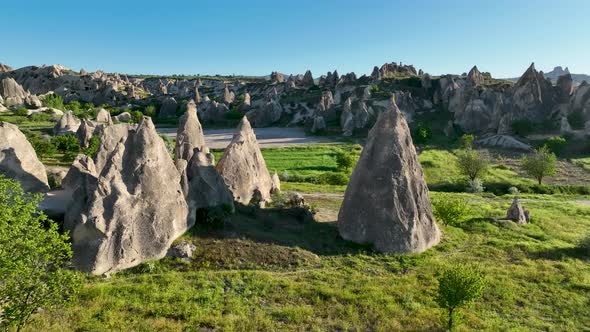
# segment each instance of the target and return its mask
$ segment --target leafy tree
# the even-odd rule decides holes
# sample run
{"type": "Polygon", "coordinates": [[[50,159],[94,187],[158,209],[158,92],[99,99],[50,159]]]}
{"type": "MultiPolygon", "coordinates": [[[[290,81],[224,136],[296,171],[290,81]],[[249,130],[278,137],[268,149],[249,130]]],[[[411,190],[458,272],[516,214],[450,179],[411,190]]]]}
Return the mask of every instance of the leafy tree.
{"type": "Polygon", "coordinates": [[[22,107],[14,111],[14,114],[18,116],[27,116],[28,114],[28,110],[26,108],[22,107]]]}
{"type": "Polygon", "coordinates": [[[432,200],[433,209],[436,219],[442,222],[443,224],[457,226],[461,224],[465,219],[468,214],[469,216],[470,210],[469,205],[466,199],[446,193],[441,193],[432,200]]]}
{"type": "Polygon", "coordinates": [[[429,141],[432,137],[432,130],[427,126],[422,123],[418,123],[414,131],[414,136],[413,138],[415,142],[419,144],[423,144],[429,141]]]}
{"type": "Polygon", "coordinates": [[[466,150],[472,149],[473,145],[473,141],[475,140],[475,136],[472,134],[464,134],[462,137],[463,145],[466,150]]]}
{"type": "Polygon", "coordinates": [[[451,330],[454,325],[458,309],[466,306],[481,296],[485,285],[485,279],[482,273],[473,267],[458,265],[445,270],[437,279],[439,283],[438,294],[436,300],[440,307],[446,311],[447,320],[446,323],[448,329],[451,330]]]}
{"type": "Polygon", "coordinates": [[[80,147],[79,142],[75,136],[73,135],[63,135],[61,136],[56,136],[52,138],[52,142],[59,151],[64,153],[69,152],[76,153],[80,151],[80,147]]]}
{"type": "Polygon", "coordinates": [[[354,165],[356,161],[355,155],[351,152],[341,151],[336,152],[336,158],[337,166],[338,170],[342,171],[346,171],[351,169],[354,165]]]}
{"type": "Polygon", "coordinates": [[[458,153],[458,163],[459,171],[471,181],[473,181],[482,176],[486,172],[489,167],[489,161],[476,150],[469,148],[465,150],[458,153]]]}
{"type": "Polygon", "coordinates": [[[148,105],[144,108],[143,113],[143,114],[147,116],[154,117],[156,115],[156,111],[157,111],[155,106],[153,105],[148,105]]]}
{"type": "Polygon", "coordinates": [[[131,118],[133,123],[139,123],[141,119],[144,114],[142,112],[138,111],[131,111],[130,114],[131,114],[131,118]]]}
{"type": "Polygon", "coordinates": [[[84,150],[84,154],[85,154],[90,157],[93,158],[95,157],[98,151],[100,144],[100,139],[98,136],[94,136],[90,138],[88,145],[84,150]]]}
{"type": "Polygon", "coordinates": [[[50,156],[56,153],[57,149],[54,144],[46,140],[42,139],[38,137],[31,137],[29,140],[35,151],[38,157],[42,158],[50,156]]]}
{"type": "Polygon", "coordinates": [[[64,104],[63,98],[61,96],[54,94],[51,94],[47,95],[43,101],[43,102],[46,107],[58,109],[62,110],[65,109],[64,104]]]}
{"type": "Polygon", "coordinates": [[[557,136],[555,137],[550,137],[545,140],[544,144],[549,150],[557,155],[560,155],[563,151],[567,142],[566,138],[561,137],[557,136]]]}
{"type": "Polygon", "coordinates": [[[537,180],[540,186],[544,177],[554,175],[556,172],[556,161],[557,159],[554,153],[550,151],[546,146],[542,146],[536,150],[529,156],[525,156],[522,160],[522,166],[527,174],[531,176],[537,180]]]}
{"type": "Polygon", "coordinates": [[[13,180],[7,179],[0,175],[0,328],[16,327],[17,331],[21,330],[29,320],[32,314],[41,309],[49,310],[67,303],[72,297],[76,295],[80,286],[80,281],[77,274],[67,268],[72,254],[67,235],[58,233],[58,225],[37,210],[40,195],[25,194],[18,183],[13,180]]]}

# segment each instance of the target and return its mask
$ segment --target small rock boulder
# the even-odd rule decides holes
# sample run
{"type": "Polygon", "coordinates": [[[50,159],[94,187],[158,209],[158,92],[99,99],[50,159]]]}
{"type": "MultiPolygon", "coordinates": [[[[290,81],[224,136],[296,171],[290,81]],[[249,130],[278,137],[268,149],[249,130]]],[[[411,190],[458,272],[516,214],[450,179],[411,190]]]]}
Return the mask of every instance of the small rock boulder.
{"type": "Polygon", "coordinates": [[[81,121],[70,111],[66,111],[54,127],[54,134],[59,136],[60,135],[66,135],[75,134],[81,125],[81,121]]]}
{"type": "Polygon", "coordinates": [[[528,223],[530,219],[530,215],[528,211],[524,209],[517,198],[514,198],[512,204],[508,210],[507,212],[506,219],[511,220],[518,223],[519,224],[526,224],[528,223]]]}
{"type": "Polygon", "coordinates": [[[205,145],[205,140],[202,127],[197,116],[197,108],[194,101],[190,100],[186,107],[186,112],[180,119],[180,123],[177,131],[175,151],[175,159],[185,159],[187,162],[191,160],[193,151],[196,148],[202,150],[205,145]]]}

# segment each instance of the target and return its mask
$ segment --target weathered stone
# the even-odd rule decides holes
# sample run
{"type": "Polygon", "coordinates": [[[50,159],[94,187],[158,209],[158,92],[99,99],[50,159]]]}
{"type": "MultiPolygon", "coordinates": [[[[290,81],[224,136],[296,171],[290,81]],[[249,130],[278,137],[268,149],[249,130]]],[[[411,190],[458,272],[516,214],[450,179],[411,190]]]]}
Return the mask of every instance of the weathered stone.
{"type": "Polygon", "coordinates": [[[54,135],[66,135],[75,134],[81,125],[81,121],[70,111],[66,111],[57,123],[54,128],[54,135]]]}
{"type": "Polygon", "coordinates": [[[102,108],[97,112],[96,120],[95,121],[100,124],[107,125],[112,125],[113,123],[110,113],[106,109],[102,108]]]}
{"type": "Polygon", "coordinates": [[[247,205],[251,200],[255,191],[259,191],[263,201],[270,201],[270,192],[272,188],[272,179],[266,167],[265,161],[261,153],[254,133],[247,118],[243,117],[233,137],[232,141],[225,150],[217,166],[218,171],[222,176],[233,195],[234,200],[247,205]]]}
{"type": "Polygon", "coordinates": [[[172,245],[167,252],[166,256],[179,258],[186,261],[192,261],[192,257],[197,248],[194,244],[186,242],[187,241],[182,241],[182,242],[172,245]]]}
{"type": "Polygon", "coordinates": [[[314,86],[315,84],[312,74],[310,70],[307,70],[302,79],[302,85],[309,87],[314,86]]]}
{"type": "Polygon", "coordinates": [[[202,127],[197,116],[197,109],[195,101],[191,100],[187,103],[185,114],[180,118],[180,122],[177,131],[175,151],[175,159],[185,159],[187,162],[191,160],[193,151],[196,148],[202,150],[205,145],[205,140],[202,127]]]}
{"type": "Polygon", "coordinates": [[[81,124],[76,132],[76,137],[80,144],[80,146],[84,148],[88,147],[91,138],[96,135],[100,132],[101,126],[97,126],[96,124],[91,121],[86,119],[82,119],[81,124]]]}
{"type": "Polygon", "coordinates": [[[161,258],[165,255],[173,240],[180,236],[191,226],[187,221],[188,209],[180,185],[180,176],[162,141],[149,117],[143,117],[138,126],[122,125],[115,125],[104,128],[94,172],[88,170],[85,183],[77,189],[66,217],[73,243],[73,265],[83,271],[98,274],[114,272],[137,265],[147,260],[161,258]]]}
{"type": "Polygon", "coordinates": [[[229,104],[233,103],[235,96],[234,92],[229,90],[227,85],[224,89],[224,93],[223,97],[224,103],[229,104]]]}
{"type": "Polygon", "coordinates": [[[272,180],[272,185],[271,192],[272,194],[276,194],[280,192],[281,190],[280,179],[277,173],[275,171],[271,178],[272,180]]]}
{"type": "Polygon", "coordinates": [[[113,117],[112,116],[112,121],[123,122],[131,122],[133,118],[129,112],[123,112],[113,117]]]}
{"type": "Polygon", "coordinates": [[[178,105],[176,101],[173,97],[166,97],[162,103],[158,117],[161,118],[175,117],[176,116],[176,112],[178,105]]]}
{"type": "Polygon", "coordinates": [[[17,126],[9,123],[0,121],[0,173],[6,177],[18,181],[25,192],[43,192],[49,189],[48,181],[46,171],[44,166],[38,159],[35,151],[24,135],[17,126]]]}
{"type": "Polygon", "coordinates": [[[23,105],[28,94],[23,88],[23,87],[16,82],[12,77],[6,77],[1,80],[0,85],[0,95],[4,100],[4,104],[7,106],[12,106],[23,105]]]}
{"type": "Polygon", "coordinates": [[[532,149],[530,145],[522,142],[513,137],[508,135],[503,135],[489,134],[481,137],[477,142],[477,144],[482,146],[516,150],[529,151],[532,149]]]}
{"type": "Polygon", "coordinates": [[[514,198],[512,204],[508,210],[507,212],[506,219],[511,220],[520,224],[526,224],[528,219],[530,219],[530,214],[528,218],[527,219],[528,210],[526,214],[525,211],[521,205],[518,199],[519,198],[514,198]]]}
{"type": "Polygon", "coordinates": [[[441,235],[433,216],[428,191],[406,121],[393,100],[390,110],[381,113],[369,134],[368,139],[350,179],[338,217],[338,228],[342,238],[359,243],[371,243],[377,251],[389,253],[409,253],[422,252],[435,245],[440,241],[441,235]]]}

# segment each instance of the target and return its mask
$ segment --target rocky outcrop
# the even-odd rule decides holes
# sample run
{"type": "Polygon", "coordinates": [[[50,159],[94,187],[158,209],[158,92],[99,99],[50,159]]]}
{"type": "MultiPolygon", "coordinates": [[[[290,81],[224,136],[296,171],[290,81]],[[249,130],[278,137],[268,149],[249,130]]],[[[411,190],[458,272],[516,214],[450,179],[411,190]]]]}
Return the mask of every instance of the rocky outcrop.
{"type": "Polygon", "coordinates": [[[440,241],[441,235],[433,216],[428,191],[406,121],[393,100],[391,109],[380,114],[378,119],[369,134],[368,139],[350,179],[338,217],[338,228],[342,238],[359,243],[371,243],[376,250],[387,253],[411,253],[422,252],[435,245],[440,241]]]}
{"type": "Polygon", "coordinates": [[[111,116],[111,114],[106,109],[102,108],[97,112],[96,120],[95,120],[98,124],[107,125],[112,125],[113,123],[111,116]]]}
{"type": "Polygon", "coordinates": [[[272,72],[270,76],[270,78],[271,82],[276,83],[281,83],[285,82],[285,78],[284,75],[278,72],[272,72]]]}
{"type": "Polygon", "coordinates": [[[475,65],[470,71],[467,76],[467,83],[473,86],[483,85],[484,81],[484,77],[483,75],[475,65]]]}
{"type": "Polygon", "coordinates": [[[189,223],[200,222],[196,219],[198,210],[204,208],[215,208],[217,207],[233,209],[233,197],[224,180],[215,167],[214,158],[213,154],[195,148],[187,167],[186,172],[188,187],[187,201],[189,209],[189,223]]]}
{"type": "Polygon", "coordinates": [[[281,190],[280,179],[277,173],[275,171],[271,179],[272,179],[272,183],[271,194],[275,194],[280,193],[281,190]]]}
{"type": "Polygon", "coordinates": [[[112,117],[112,121],[121,122],[131,122],[133,119],[130,113],[128,112],[124,112],[112,117]]]}
{"type": "Polygon", "coordinates": [[[81,125],[81,121],[70,111],[66,111],[54,127],[54,135],[68,135],[75,134],[81,125]]]}
{"type": "Polygon", "coordinates": [[[386,63],[380,67],[382,68],[374,67],[371,77],[376,80],[380,80],[384,78],[387,78],[399,76],[417,76],[418,74],[414,66],[410,65],[403,65],[402,63],[398,64],[394,62],[390,63],[386,63]]]}
{"type": "Polygon", "coordinates": [[[0,85],[0,95],[3,99],[6,106],[14,106],[23,105],[26,99],[29,94],[24,90],[22,86],[17,83],[12,77],[8,77],[1,80],[0,85]]]}
{"type": "Polygon", "coordinates": [[[326,126],[325,121],[323,116],[317,116],[315,117],[314,117],[312,126],[311,131],[313,133],[317,133],[322,131],[326,129],[326,126]]]}
{"type": "Polygon", "coordinates": [[[314,86],[315,84],[312,74],[310,70],[307,70],[304,75],[301,82],[303,86],[308,87],[314,86]]]}
{"type": "Polygon", "coordinates": [[[529,222],[530,216],[528,211],[523,208],[518,199],[519,198],[514,198],[512,204],[508,210],[507,213],[506,219],[511,220],[520,224],[526,224],[529,222]]]}
{"type": "Polygon", "coordinates": [[[178,106],[176,99],[172,97],[168,97],[163,100],[158,117],[161,118],[175,117],[178,106]]]}
{"type": "Polygon", "coordinates": [[[86,148],[89,144],[92,137],[100,132],[102,126],[98,125],[91,121],[86,119],[82,119],[81,123],[75,135],[79,142],[81,147],[86,148]]]}
{"type": "Polygon", "coordinates": [[[224,103],[229,104],[233,103],[234,99],[235,101],[235,96],[234,92],[229,90],[227,85],[224,89],[223,99],[224,103]]]}
{"type": "Polygon", "coordinates": [[[0,73],[2,73],[9,72],[13,70],[13,68],[7,65],[0,63],[0,73]]]}
{"type": "Polygon", "coordinates": [[[173,240],[183,234],[190,225],[187,221],[187,206],[180,185],[180,176],[149,117],[143,117],[138,126],[124,125],[115,125],[105,128],[95,163],[88,161],[89,165],[78,165],[83,169],[84,179],[75,190],[74,199],[66,215],[65,225],[69,228],[72,237],[73,263],[78,269],[95,274],[110,273],[137,265],[146,260],[163,258],[173,240]]]}
{"type": "Polygon", "coordinates": [[[194,101],[190,100],[186,107],[186,112],[181,118],[177,131],[175,151],[175,159],[185,159],[187,162],[191,160],[193,151],[196,147],[202,151],[205,146],[205,140],[202,127],[197,116],[197,108],[194,101]]]}
{"type": "Polygon", "coordinates": [[[266,164],[258,145],[255,135],[247,118],[243,117],[233,137],[232,141],[225,150],[217,165],[217,169],[232,193],[235,201],[248,205],[254,196],[255,192],[259,192],[261,196],[262,201],[270,201],[270,193],[273,186],[271,177],[266,167],[266,164]]]}
{"type": "Polygon", "coordinates": [[[247,113],[248,120],[256,127],[264,127],[269,126],[279,121],[284,111],[283,107],[277,99],[271,98],[263,105],[260,108],[252,110],[247,113]]]}
{"type": "Polygon", "coordinates": [[[506,135],[487,134],[481,137],[477,142],[478,145],[488,147],[517,150],[526,151],[532,150],[531,146],[518,140],[512,136],[506,135]]]}
{"type": "Polygon", "coordinates": [[[512,95],[512,115],[517,119],[529,119],[539,121],[549,118],[553,107],[555,103],[553,90],[553,86],[550,80],[545,79],[542,72],[537,71],[533,63],[521,77],[513,88],[512,95]]]}
{"type": "Polygon", "coordinates": [[[49,190],[48,180],[45,167],[38,159],[35,151],[24,135],[17,126],[9,123],[0,121],[0,173],[6,177],[18,181],[25,192],[43,192],[49,190]]]}

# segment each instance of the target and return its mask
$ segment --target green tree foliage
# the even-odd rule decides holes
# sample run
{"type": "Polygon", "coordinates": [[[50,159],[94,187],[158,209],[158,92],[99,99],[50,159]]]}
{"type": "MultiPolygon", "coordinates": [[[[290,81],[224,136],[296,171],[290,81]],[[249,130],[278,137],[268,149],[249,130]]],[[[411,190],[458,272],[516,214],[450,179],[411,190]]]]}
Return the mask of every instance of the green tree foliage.
{"type": "Polygon", "coordinates": [[[482,155],[476,150],[469,148],[458,153],[458,167],[461,174],[467,177],[470,181],[474,181],[474,180],[483,176],[489,167],[489,161],[482,155]]]}
{"type": "Polygon", "coordinates": [[[466,199],[458,196],[445,193],[441,193],[432,199],[433,211],[437,220],[446,225],[459,226],[466,218],[470,212],[470,208],[466,199]]]}
{"type": "Polygon", "coordinates": [[[530,155],[523,158],[521,162],[524,169],[526,173],[537,180],[540,186],[544,177],[554,175],[556,172],[556,161],[557,159],[554,153],[549,150],[546,146],[542,146],[536,150],[530,155]]]}
{"type": "Polygon", "coordinates": [[[33,195],[25,194],[18,183],[13,180],[7,179],[0,175],[0,328],[16,327],[17,331],[21,330],[29,320],[32,315],[40,309],[49,310],[65,304],[77,293],[80,286],[80,281],[77,274],[67,268],[72,255],[67,234],[59,234],[57,224],[47,219],[45,215],[36,210],[41,195],[33,195]]]}
{"type": "Polygon", "coordinates": [[[96,155],[98,151],[100,144],[100,138],[97,136],[93,136],[89,141],[88,145],[89,146],[84,149],[84,154],[92,158],[94,158],[96,155]]]}
{"type": "Polygon", "coordinates": [[[131,118],[133,123],[139,123],[139,122],[144,114],[142,112],[138,111],[131,111],[130,114],[131,114],[131,118]]]}
{"type": "Polygon", "coordinates": [[[354,165],[356,161],[356,156],[353,152],[349,151],[339,150],[341,151],[336,152],[336,157],[337,167],[339,171],[349,171],[354,165]]]}
{"type": "Polygon", "coordinates": [[[155,116],[157,111],[156,106],[152,105],[148,105],[144,108],[143,113],[143,114],[147,116],[153,117],[155,116]]]}
{"type": "Polygon", "coordinates": [[[454,326],[458,309],[466,306],[481,296],[485,285],[485,279],[482,273],[474,267],[458,265],[445,270],[437,279],[439,283],[438,294],[436,300],[440,307],[444,309],[446,313],[446,325],[450,331],[454,326]]]}
{"type": "Polygon", "coordinates": [[[43,103],[46,107],[58,109],[63,110],[65,109],[64,102],[62,97],[55,94],[48,94],[43,101],[43,103]]]}
{"type": "Polygon", "coordinates": [[[432,140],[432,132],[431,128],[422,123],[418,123],[414,130],[413,141],[418,144],[423,144],[427,143],[431,138],[432,140]]]}
{"type": "Polygon", "coordinates": [[[475,136],[472,134],[465,134],[462,136],[463,148],[467,150],[472,149],[473,145],[473,141],[475,140],[475,136]]]}
{"type": "Polygon", "coordinates": [[[22,107],[14,111],[14,114],[18,116],[27,116],[28,114],[28,110],[26,108],[22,107]]]}
{"type": "Polygon", "coordinates": [[[560,155],[563,151],[564,150],[567,143],[566,139],[562,137],[557,136],[555,137],[551,137],[546,139],[544,143],[544,144],[549,150],[557,155],[560,155]]]}
{"type": "Polygon", "coordinates": [[[42,158],[51,156],[57,152],[57,149],[54,144],[47,140],[42,139],[38,137],[31,137],[29,140],[35,151],[38,157],[42,158]]]}

